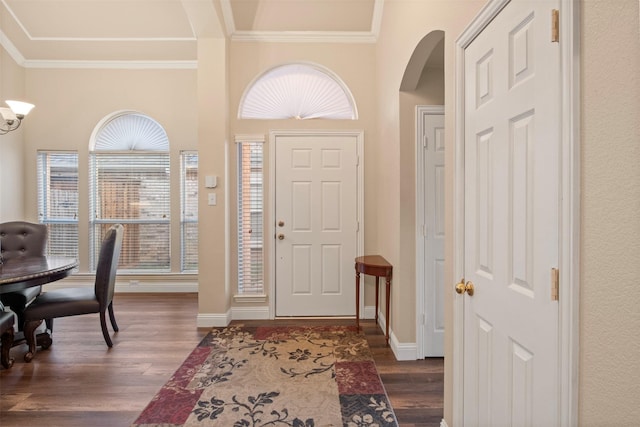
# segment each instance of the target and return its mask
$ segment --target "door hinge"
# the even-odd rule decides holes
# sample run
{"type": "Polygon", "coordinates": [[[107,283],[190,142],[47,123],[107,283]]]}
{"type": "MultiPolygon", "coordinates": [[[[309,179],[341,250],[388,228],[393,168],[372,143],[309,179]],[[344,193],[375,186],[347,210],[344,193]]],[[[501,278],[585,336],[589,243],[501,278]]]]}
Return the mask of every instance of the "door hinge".
{"type": "Polygon", "coordinates": [[[559,42],[559,10],[555,9],[554,8],[551,12],[551,41],[554,42],[559,42]]]}
{"type": "Polygon", "coordinates": [[[552,268],[551,271],[551,300],[554,301],[558,301],[559,299],[559,270],[556,268],[552,268]]]}

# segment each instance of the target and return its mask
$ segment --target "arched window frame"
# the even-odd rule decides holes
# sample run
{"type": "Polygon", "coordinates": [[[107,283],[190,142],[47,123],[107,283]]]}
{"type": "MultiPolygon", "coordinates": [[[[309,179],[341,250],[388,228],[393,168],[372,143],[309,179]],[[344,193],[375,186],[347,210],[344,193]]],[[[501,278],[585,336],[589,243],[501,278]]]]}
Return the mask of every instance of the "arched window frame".
{"type": "Polygon", "coordinates": [[[169,142],[166,132],[159,123],[142,113],[135,111],[117,111],[102,119],[95,128],[89,141],[90,159],[89,169],[90,181],[89,197],[90,201],[89,235],[90,239],[90,271],[95,271],[101,242],[105,232],[113,223],[121,223],[126,227],[119,267],[122,272],[137,273],[167,273],[171,271],[171,220],[170,167],[169,142]]]}

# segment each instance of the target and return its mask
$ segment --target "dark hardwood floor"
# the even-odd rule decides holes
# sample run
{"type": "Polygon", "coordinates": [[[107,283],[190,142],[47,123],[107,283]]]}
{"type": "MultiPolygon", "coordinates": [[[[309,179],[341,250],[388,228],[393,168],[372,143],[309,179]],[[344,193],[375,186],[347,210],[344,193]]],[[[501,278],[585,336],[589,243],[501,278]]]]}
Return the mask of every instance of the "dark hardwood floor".
{"type": "MultiPolygon", "coordinates": [[[[56,319],[54,325],[53,344],[50,349],[38,351],[32,363],[23,362],[26,344],[13,347],[11,354],[16,360],[12,369],[0,371],[0,425],[4,427],[22,426],[109,427],[129,426],[207,332],[196,327],[197,299],[196,294],[120,294],[115,296],[114,307],[120,331],[113,336],[114,347],[110,349],[104,343],[100,329],[98,314],[56,319]]],[[[440,426],[443,410],[443,358],[396,362],[391,350],[386,346],[383,332],[371,321],[362,321],[362,325],[373,353],[377,367],[400,424],[406,427],[440,426]]],[[[350,320],[275,320],[282,323],[321,322],[353,324],[350,320]]]]}

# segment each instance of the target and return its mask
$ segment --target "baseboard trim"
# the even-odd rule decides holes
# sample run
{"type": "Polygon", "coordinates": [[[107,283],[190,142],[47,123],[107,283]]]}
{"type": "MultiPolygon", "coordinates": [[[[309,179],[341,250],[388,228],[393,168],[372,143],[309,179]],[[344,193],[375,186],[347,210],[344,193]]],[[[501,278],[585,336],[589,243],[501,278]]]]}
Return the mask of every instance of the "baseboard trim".
{"type": "Polygon", "coordinates": [[[440,427],[448,427],[448,425],[444,419],[442,419],[440,425],[440,427]]]}
{"type": "Polygon", "coordinates": [[[199,328],[220,327],[224,327],[228,326],[231,320],[231,311],[222,314],[212,313],[199,313],[197,316],[197,327],[199,328]]]}
{"type": "Polygon", "coordinates": [[[270,319],[270,311],[268,306],[260,306],[256,307],[231,307],[231,316],[232,320],[266,320],[270,319]]]}
{"type": "Polygon", "coordinates": [[[394,333],[390,330],[390,346],[395,356],[398,361],[402,361],[417,360],[417,347],[416,343],[400,343],[394,333]]]}
{"type": "Polygon", "coordinates": [[[362,318],[365,319],[375,319],[375,306],[365,306],[362,314],[362,318]]]}

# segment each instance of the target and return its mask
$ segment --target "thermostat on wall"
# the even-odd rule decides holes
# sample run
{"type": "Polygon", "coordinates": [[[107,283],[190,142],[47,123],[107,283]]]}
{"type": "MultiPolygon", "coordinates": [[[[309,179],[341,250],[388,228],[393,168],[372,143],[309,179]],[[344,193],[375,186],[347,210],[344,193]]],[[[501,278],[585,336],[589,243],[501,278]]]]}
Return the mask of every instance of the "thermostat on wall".
{"type": "Polygon", "coordinates": [[[205,177],[205,187],[208,188],[215,188],[217,185],[217,176],[209,175],[205,177]]]}

